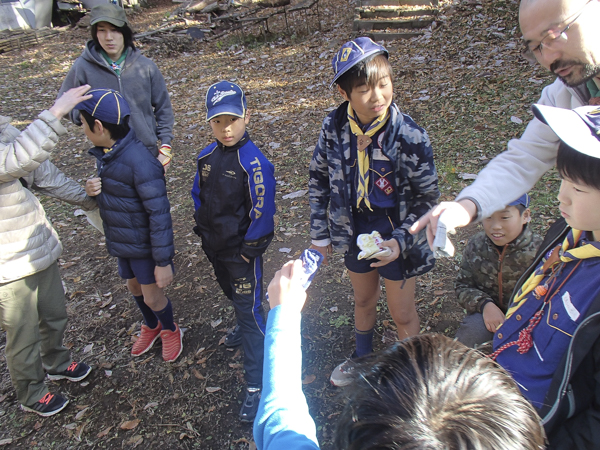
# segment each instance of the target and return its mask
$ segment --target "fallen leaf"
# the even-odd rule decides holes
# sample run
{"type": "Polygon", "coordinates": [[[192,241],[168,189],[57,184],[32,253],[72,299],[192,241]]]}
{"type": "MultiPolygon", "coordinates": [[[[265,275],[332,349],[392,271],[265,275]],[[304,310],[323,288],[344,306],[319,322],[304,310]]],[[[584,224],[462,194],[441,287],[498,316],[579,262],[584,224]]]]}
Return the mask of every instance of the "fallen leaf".
{"type": "Polygon", "coordinates": [[[157,402],[151,402],[146,405],[145,405],[143,409],[146,410],[149,408],[155,407],[159,405],[159,403],[157,402]]]}
{"type": "Polygon", "coordinates": [[[196,368],[192,369],[192,373],[196,378],[200,380],[204,380],[205,378],[196,368]]]}
{"type": "Polygon", "coordinates": [[[446,291],[448,290],[435,290],[434,293],[435,296],[440,296],[448,292],[446,291]]]}
{"type": "Polygon", "coordinates": [[[524,122],[519,117],[515,116],[511,116],[510,118],[511,122],[518,124],[522,124],[524,122]]]}
{"type": "Polygon", "coordinates": [[[302,384],[305,385],[310,384],[315,381],[316,377],[314,374],[310,374],[312,375],[308,375],[302,380],[302,384]]]}
{"type": "Polygon", "coordinates": [[[88,353],[93,349],[94,345],[93,343],[86,345],[83,350],[83,354],[88,353]]]}
{"type": "Polygon", "coordinates": [[[139,425],[140,421],[140,419],[133,419],[135,420],[130,420],[122,423],[120,426],[121,429],[126,430],[131,430],[135,428],[139,425]]]}
{"type": "Polygon", "coordinates": [[[89,408],[87,407],[77,413],[75,417],[75,420],[81,420],[81,418],[85,415],[89,408]]]}
{"type": "Polygon", "coordinates": [[[13,441],[13,439],[11,438],[7,438],[5,439],[1,439],[0,441],[0,445],[7,445],[12,443],[13,441]]]}
{"type": "Polygon", "coordinates": [[[221,390],[221,388],[219,387],[206,387],[206,391],[210,393],[213,393],[221,390]]]}
{"type": "Polygon", "coordinates": [[[98,433],[97,436],[99,438],[106,436],[110,431],[113,427],[114,426],[109,426],[109,427],[98,433]]]}
{"type": "Polygon", "coordinates": [[[213,321],[211,321],[211,326],[212,328],[216,328],[218,326],[222,323],[222,318],[221,320],[220,318],[213,321]]]}
{"type": "Polygon", "coordinates": [[[69,430],[73,430],[77,428],[77,423],[70,423],[63,426],[63,427],[69,430]]]}

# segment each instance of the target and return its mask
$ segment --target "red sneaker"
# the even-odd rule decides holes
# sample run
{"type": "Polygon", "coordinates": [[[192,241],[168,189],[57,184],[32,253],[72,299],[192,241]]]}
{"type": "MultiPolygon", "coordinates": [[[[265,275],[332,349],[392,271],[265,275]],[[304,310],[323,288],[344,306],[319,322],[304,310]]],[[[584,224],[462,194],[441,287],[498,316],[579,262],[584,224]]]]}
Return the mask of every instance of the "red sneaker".
{"type": "Polygon", "coordinates": [[[165,362],[172,362],[176,360],[182,352],[183,348],[182,343],[183,333],[177,324],[175,323],[176,329],[175,331],[167,330],[161,330],[160,335],[162,342],[162,355],[165,362]]]}
{"type": "Polygon", "coordinates": [[[139,356],[145,353],[150,350],[155,342],[160,336],[162,328],[160,321],[155,329],[151,329],[146,324],[142,324],[140,333],[139,337],[132,347],[131,354],[134,356],[139,356]]]}

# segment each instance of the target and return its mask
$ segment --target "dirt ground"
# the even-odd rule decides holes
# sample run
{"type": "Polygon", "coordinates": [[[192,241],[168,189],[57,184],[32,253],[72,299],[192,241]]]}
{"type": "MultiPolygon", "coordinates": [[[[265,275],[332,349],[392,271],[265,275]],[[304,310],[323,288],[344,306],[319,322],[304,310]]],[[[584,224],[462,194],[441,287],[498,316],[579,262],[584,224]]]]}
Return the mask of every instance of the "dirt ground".
{"type": "MultiPolygon", "coordinates": [[[[51,391],[65,393],[72,402],[62,414],[46,419],[20,411],[5,364],[0,363],[0,446],[7,448],[53,449],[90,448],[161,448],[244,449],[254,448],[251,425],[240,423],[236,417],[243,398],[242,354],[220,344],[235,321],[232,307],[221,292],[193,229],[193,205],[189,194],[195,170],[194,157],[212,140],[204,120],[204,95],[209,85],[221,79],[236,81],[245,88],[252,113],[249,134],[275,165],[278,184],[276,236],[265,256],[265,281],[269,280],[277,269],[309,245],[309,212],[307,194],[289,200],[281,197],[307,188],[307,168],[323,117],[341,100],[327,88],[331,74],[330,59],[341,44],[352,37],[353,3],[340,0],[320,1],[321,32],[314,17],[292,17],[289,32],[275,19],[266,38],[253,28],[208,42],[192,43],[174,40],[140,44],[142,51],[157,63],[167,82],[175,112],[174,161],[167,175],[176,241],[176,278],[168,290],[179,325],[185,330],[184,352],[175,364],[163,363],[159,345],[141,358],[131,359],[130,351],[141,317],[117,272],[115,259],[106,254],[102,236],[88,225],[74,207],[46,198],[41,200],[65,247],[59,262],[65,286],[70,322],[64,339],[74,358],[92,365],[94,370],[84,383],[49,382],[51,391]]],[[[386,43],[395,72],[395,96],[397,103],[431,134],[444,201],[451,199],[467,184],[468,174],[477,172],[514,137],[520,135],[529,119],[529,108],[550,79],[549,75],[518,60],[519,40],[515,0],[442,2],[445,10],[424,38],[386,43]]],[[[329,265],[321,270],[311,287],[303,318],[303,386],[323,449],[330,449],[334,424],[344,401],[339,390],[329,384],[330,371],[353,351],[353,316],[352,293],[341,255],[335,255],[329,265]]],[[[22,129],[42,110],[50,106],[72,62],[80,54],[90,31],[77,27],[31,49],[0,55],[0,114],[12,116],[14,125],[22,129]]],[[[458,259],[439,260],[434,270],[418,279],[416,299],[423,332],[438,332],[453,337],[464,311],[457,304],[452,286],[464,241],[475,230],[473,226],[457,234],[458,259]]],[[[51,159],[69,176],[82,183],[95,172],[83,131],[71,124],[51,159]]],[[[534,190],[534,226],[541,231],[552,221],[556,174],[551,172],[534,190]]],[[[137,32],[157,28],[178,5],[166,0],[150,0],[150,7],[130,16],[137,32]]],[[[377,349],[395,340],[394,326],[383,300],[380,304],[375,340],[377,349]]],[[[6,345],[1,334],[0,350],[6,345]]]]}

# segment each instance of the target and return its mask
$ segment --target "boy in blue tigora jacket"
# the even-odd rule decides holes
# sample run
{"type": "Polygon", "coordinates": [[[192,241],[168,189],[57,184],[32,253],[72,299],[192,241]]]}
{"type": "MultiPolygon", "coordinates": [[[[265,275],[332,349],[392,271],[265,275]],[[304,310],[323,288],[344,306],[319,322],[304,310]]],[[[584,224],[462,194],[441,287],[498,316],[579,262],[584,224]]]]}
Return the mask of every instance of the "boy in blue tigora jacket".
{"type": "Polygon", "coordinates": [[[258,407],[262,382],[265,322],[262,304],[263,292],[263,254],[274,236],[275,190],[274,167],[250,139],[245,130],[249,120],[245,96],[241,88],[234,83],[222,81],[211,86],[206,95],[207,119],[217,141],[203,149],[198,158],[197,172],[191,193],[195,204],[195,219],[197,226],[193,229],[202,239],[202,247],[213,266],[218,281],[226,296],[233,302],[237,323],[236,329],[225,339],[225,345],[230,347],[243,344],[245,377],[247,382],[247,393],[240,412],[240,421],[253,422],[258,407]]]}
{"type": "Polygon", "coordinates": [[[127,280],[127,287],[132,294],[144,318],[139,338],[134,344],[131,352],[134,357],[148,352],[159,337],[162,341],[162,357],[167,362],[175,361],[182,352],[182,332],[173,319],[172,304],[162,291],[173,280],[173,265],[174,249],[172,223],[163,166],[136,136],[128,124],[130,109],[124,98],[116,91],[108,89],[96,89],[89,92],[92,98],[78,105],[82,118],[82,124],[86,135],[95,146],[88,152],[97,158],[98,177],[86,181],[86,193],[97,198],[106,239],[108,253],[118,258],[119,275],[127,280]]]}

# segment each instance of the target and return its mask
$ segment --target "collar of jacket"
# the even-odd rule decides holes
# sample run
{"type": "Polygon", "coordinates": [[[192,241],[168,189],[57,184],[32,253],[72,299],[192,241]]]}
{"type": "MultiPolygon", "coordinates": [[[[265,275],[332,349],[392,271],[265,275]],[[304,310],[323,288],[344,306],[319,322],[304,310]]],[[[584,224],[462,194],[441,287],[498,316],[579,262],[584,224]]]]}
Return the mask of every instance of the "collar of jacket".
{"type": "Polygon", "coordinates": [[[244,135],[235,145],[231,146],[225,146],[218,140],[216,140],[217,145],[221,151],[236,151],[245,145],[250,140],[249,137],[248,132],[245,132],[244,135]]]}
{"type": "Polygon", "coordinates": [[[114,159],[124,151],[136,137],[134,130],[131,128],[129,132],[125,137],[120,140],[116,141],[114,145],[112,146],[112,150],[108,152],[104,153],[104,147],[99,147],[97,146],[90,149],[88,153],[94,156],[98,159],[103,161],[104,163],[108,163],[114,159]]]}
{"type": "MultiPolygon", "coordinates": [[[[89,40],[87,43],[82,56],[86,60],[92,63],[94,63],[109,70],[114,73],[106,61],[99,52],[95,49],[95,43],[93,40],[89,40]]],[[[141,54],[139,50],[136,48],[127,47],[129,48],[123,50],[128,52],[127,56],[122,66],[122,70],[124,70],[135,62],[139,58],[141,54]]]]}
{"type": "MultiPolygon", "coordinates": [[[[533,238],[533,234],[532,230],[527,226],[530,224],[525,224],[524,228],[520,234],[512,241],[504,246],[503,248],[509,248],[512,250],[519,250],[529,245],[533,238]]],[[[487,235],[486,236],[486,241],[491,247],[498,248],[487,235]]]]}

